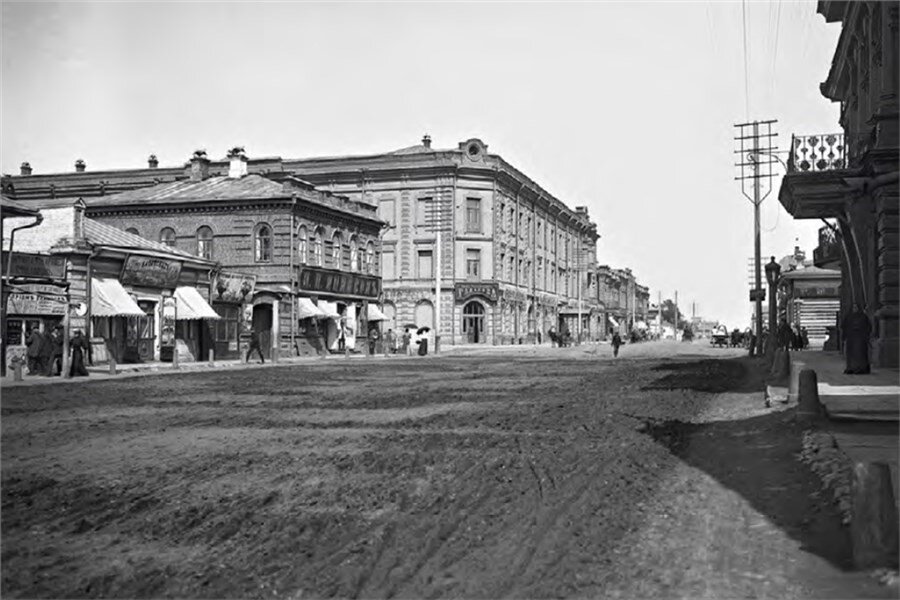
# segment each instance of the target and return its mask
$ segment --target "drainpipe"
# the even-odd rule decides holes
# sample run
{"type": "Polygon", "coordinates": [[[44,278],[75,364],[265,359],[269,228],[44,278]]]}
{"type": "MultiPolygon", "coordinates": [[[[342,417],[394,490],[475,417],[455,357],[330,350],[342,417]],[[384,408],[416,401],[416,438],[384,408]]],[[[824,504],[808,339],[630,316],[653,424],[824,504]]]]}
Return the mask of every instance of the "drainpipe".
{"type": "Polygon", "coordinates": [[[39,214],[34,218],[36,219],[33,223],[27,224],[12,228],[10,235],[9,254],[8,256],[6,277],[8,282],[11,274],[12,256],[14,245],[14,238],[16,231],[27,229],[40,225],[43,220],[43,216],[39,214]]]}

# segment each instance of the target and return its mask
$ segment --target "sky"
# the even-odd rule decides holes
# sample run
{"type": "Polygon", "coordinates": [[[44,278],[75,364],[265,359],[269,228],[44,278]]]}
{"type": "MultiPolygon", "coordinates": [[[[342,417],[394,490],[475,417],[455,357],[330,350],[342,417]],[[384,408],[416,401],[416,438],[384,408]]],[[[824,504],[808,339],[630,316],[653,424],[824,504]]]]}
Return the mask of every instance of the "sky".
{"type": "MultiPolygon", "coordinates": [[[[569,206],[587,206],[599,232],[598,263],[631,268],[653,299],[678,297],[680,310],[743,328],[750,320],[748,259],[753,256],[753,209],[735,180],[735,123],[776,118],[779,148],[789,148],[791,135],[839,131],[838,106],[821,97],[817,87],[826,78],[840,31],[840,23],[826,24],[812,1],[580,2],[319,2],[4,2],[0,55],[0,171],[15,175],[24,160],[38,173],[73,171],[76,158],[85,160],[88,170],[142,167],[153,152],[164,166],[180,166],[200,147],[219,159],[234,145],[243,145],[249,156],[301,157],[377,153],[417,144],[427,132],[436,148],[451,148],[474,136],[569,206]],[[743,27],[746,15],[746,79],[743,27]]],[[[796,243],[811,257],[820,221],[794,221],[777,201],[779,177],[761,209],[763,257],[790,254],[796,243]]]]}

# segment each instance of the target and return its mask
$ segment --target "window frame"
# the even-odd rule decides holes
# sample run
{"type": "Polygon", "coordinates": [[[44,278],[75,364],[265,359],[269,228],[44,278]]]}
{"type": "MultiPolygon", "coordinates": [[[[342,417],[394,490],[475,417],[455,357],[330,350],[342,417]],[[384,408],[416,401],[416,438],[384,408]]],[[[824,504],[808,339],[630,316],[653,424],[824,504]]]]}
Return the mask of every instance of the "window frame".
{"type": "Polygon", "coordinates": [[[195,233],[196,249],[197,256],[208,260],[212,260],[214,246],[213,248],[214,234],[212,228],[207,225],[203,225],[198,227],[195,233]],[[203,252],[204,244],[206,245],[206,253],[203,252]],[[206,234],[208,231],[208,237],[202,234],[206,234]]]}
{"type": "Polygon", "coordinates": [[[482,216],[483,209],[482,204],[482,199],[475,197],[467,197],[466,202],[465,225],[466,233],[475,234],[483,233],[482,216]],[[471,219],[474,214],[475,218],[471,219]]]}
{"type": "Polygon", "coordinates": [[[177,247],[177,234],[174,228],[166,226],[161,229],[159,235],[159,242],[169,247],[173,248],[177,247]],[[171,233],[171,238],[169,239],[168,233],[171,233]]]}
{"type": "Polygon", "coordinates": [[[267,222],[262,222],[255,225],[253,237],[253,249],[255,262],[260,263],[272,263],[274,256],[274,232],[271,226],[267,222]],[[268,256],[264,256],[262,251],[264,248],[262,244],[263,240],[267,240],[268,244],[267,251],[268,256]],[[264,230],[269,234],[265,237],[261,235],[264,230]]]}

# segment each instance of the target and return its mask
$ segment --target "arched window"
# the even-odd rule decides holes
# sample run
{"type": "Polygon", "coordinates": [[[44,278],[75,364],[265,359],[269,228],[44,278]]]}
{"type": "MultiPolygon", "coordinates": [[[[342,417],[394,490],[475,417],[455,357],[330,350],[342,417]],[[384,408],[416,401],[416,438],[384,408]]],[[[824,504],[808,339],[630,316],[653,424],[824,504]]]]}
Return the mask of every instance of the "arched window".
{"type": "Polygon", "coordinates": [[[314,266],[323,266],[323,242],[324,232],[321,227],[316,229],[311,241],[312,247],[312,257],[311,264],[314,266]]]}
{"type": "Polygon", "coordinates": [[[369,241],[366,246],[365,255],[365,269],[367,274],[374,274],[375,270],[375,247],[373,242],[369,241]]]}
{"type": "Polygon", "coordinates": [[[354,235],[350,240],[349,244],[350,262],[350,270],[356,272],[354,271],[359,271],[359,254],[357,238],[354,235]]]}
{"type": "Polygon", "coordinates": [[[212,259],[213,247],[213,233],[210,227],[207,226],[203,226],[198,229],[196,234],[197,248],[197,255],[202,258],[208,259],[212,259]]]}
{"type": "Polygon", "coordinates": [[[300,226],[297,235],[297,262],[300,264],[306,264],[308,259],[308,247],[309,241],[307,228],[304,226],[300,226]]]}
{"type": "Polygon", "coordinates": [[[255,260],[258,262],[271,262],[272,258],[272,229],[268,224],[262,223],[257,226],[254,237],[255,260]]]}
{"type": "Polygon", "coordinates": [[[132,227],[125,229],[126,232],[134,235],[140,235],[138,230],[136,228],[132,227]]]}
{"type": "Polygon", "coordinates": [[[342,255],[343,251],[342,242],[342,236],[340,232],[335,232],[332,239],[331,251],[331,255],[329,258],[331,262],[331,267],[335,269],[342,269],[343,264],[342,255]]]}
{"type": "Polygon", "coordinates": [[[160,242],[168,246],[172,247],[176,247],[176,234],[173,228],[166,227],[161,230],[160,235],[160,242]]]}

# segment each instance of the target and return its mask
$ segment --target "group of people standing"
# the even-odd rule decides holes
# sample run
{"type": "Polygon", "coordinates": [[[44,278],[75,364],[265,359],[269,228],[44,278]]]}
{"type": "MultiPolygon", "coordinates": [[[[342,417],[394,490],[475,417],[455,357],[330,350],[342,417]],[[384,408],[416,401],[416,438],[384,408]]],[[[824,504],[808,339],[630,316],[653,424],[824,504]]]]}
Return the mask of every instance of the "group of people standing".
{"type": "MultiPolygon", "coordinates": [[[[63,360],[64,334],[62,325],[57,325],[48,332],[42,332],[37,328],[31,328],[26,333],[26,352],[28,375],[61,376],[63,367],[63,360]]],[[[76,329],[69,345],[70,361],[69,376],[87,376],[88,372],[85,365],[85,358],[89,353],[89,346],[81,331],[76,329]]]]}
{"type": "Polygon", "coordinates": [[[777,347],[787,350],[803,350],[809,348],[809,341],[807,329],[797,324],[792,328],[787,322],[786,318],[782,318],[777,330],[776,337],[777,347]]]}

